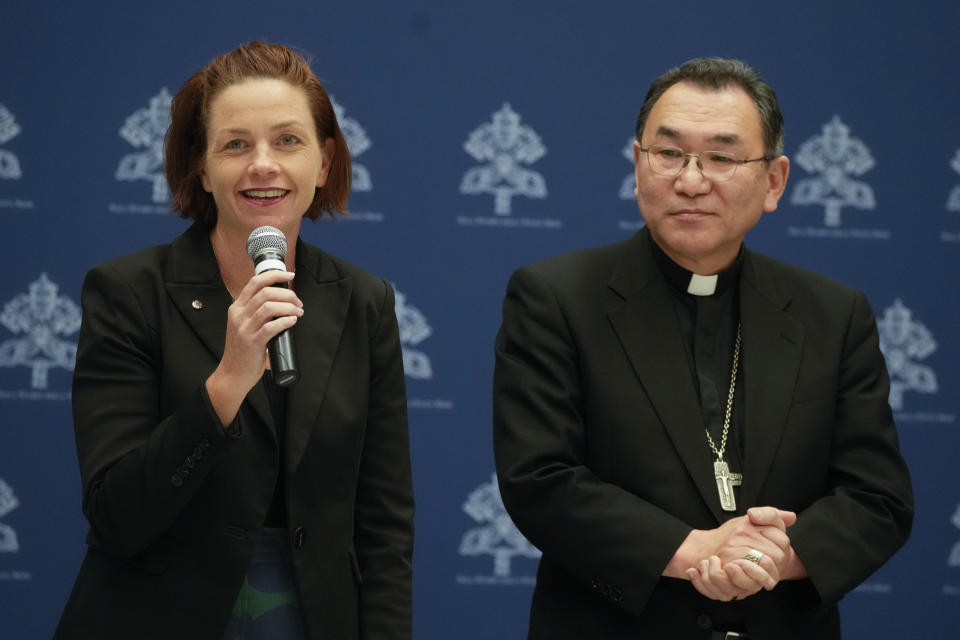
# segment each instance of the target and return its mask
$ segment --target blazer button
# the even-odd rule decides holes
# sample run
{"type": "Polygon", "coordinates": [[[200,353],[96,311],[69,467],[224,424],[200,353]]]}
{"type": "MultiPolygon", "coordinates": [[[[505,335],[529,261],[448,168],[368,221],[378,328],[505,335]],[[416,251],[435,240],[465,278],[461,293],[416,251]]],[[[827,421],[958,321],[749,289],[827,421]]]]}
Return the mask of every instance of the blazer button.
{"type": "Polygon", "coordinates": [[[615,589],[615,590],[613,594],[613,601],[617,603],[621,602],[622,598],[622,591],[619,589],[615,589]]]}
{"type": "Polygon", "coordinates": [[[204,452],[202,448],[198,446],[194,449],[193,454],[194,459],[198,461],[203,457],[204,453],[204,452]]]}
{"type": "Polygon", "coordinates": [[[604,584],[603,587],[602,591],[602,595],[605,597],[610,597],[611,593],[611,588],[609,584],[604,584]]]}
{"type": "Polygon", "coordinates": [[[599,590],[600,588],[600,584],[598,580],[594,579],[591,583],[591,588],[594,590],[599,590]]]}
{"type": "Polygon", "coordinates": [[[205,450],[209,449],[210,445],[208,438],[204,438],[199,441],[199,447],[200,449],[205,451],[205,450]]]}
{"type": "Polygon", "coordinates": [[[698,615],[696,620],[698,627],[704,630],[712,629],[713,623],[711,616],[704,614],[698,615]]]}
{"type": "Polygon", "coordinates": [[[306,534],[306,529],[303,527],[298,527],[294,530],[293,537],[293,544],[295,549],[300,549],[304,546],[306,534]]]}
{"type": "Polygon", "coordinates": [[[175,487],[179,487],[183,485],[183,481],[179,474],[175,474],[171,476],[170,481],[171,485],[175,487]]]}

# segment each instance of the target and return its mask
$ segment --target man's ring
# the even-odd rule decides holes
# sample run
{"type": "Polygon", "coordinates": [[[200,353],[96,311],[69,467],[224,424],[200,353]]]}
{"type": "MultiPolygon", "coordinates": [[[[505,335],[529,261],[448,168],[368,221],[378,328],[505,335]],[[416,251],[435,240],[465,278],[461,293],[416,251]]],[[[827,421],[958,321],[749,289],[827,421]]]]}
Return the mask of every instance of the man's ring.
{"type": "Polygon", "coordinates": [[[759,564],[760,560],[764,557],[763,553],[755,549],[752,549],[743,557],[747,560],[756,564],[759,564]]]}

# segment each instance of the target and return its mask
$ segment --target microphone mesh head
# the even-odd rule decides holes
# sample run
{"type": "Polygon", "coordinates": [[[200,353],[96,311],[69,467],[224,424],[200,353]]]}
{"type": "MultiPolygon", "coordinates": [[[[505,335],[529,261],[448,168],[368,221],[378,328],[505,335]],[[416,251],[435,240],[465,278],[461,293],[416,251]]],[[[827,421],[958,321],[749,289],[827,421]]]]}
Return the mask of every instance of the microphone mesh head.
{"type": "Polygon", "coordinates": [[[287,244],[283,233],[277,228],[270,226],[262,226],[253,230],[249,236],[246,246],[247,252],[251,259],[256,262],[257,258],[262,252],[267,251],[278,254],[280,260],[284,259],[287,249],[287,244]]]}

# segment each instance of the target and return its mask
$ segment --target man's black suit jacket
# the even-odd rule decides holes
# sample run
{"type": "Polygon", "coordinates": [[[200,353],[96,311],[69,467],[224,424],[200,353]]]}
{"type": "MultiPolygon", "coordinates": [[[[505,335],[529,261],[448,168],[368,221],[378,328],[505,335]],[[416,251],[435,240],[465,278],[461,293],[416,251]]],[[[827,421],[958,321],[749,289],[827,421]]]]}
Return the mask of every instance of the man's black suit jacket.
{"type": "Polygon", "coordinates": [[[224,432],[203,387],[223,353],[229,295],[222,281],[206,230],[196,224],[171,243],[109,261],[90,271],[82,289],[83,318],[74,381],[74,416],[86,516],[89,521],[88,551],[57,631],[56,638],[218,638],[228,618],[273,495],[277,473],[286,473],[287,510],[293,560],[308,633],[315,638],[409,638],[413,505],[402,359],[392,289],[385,281],[302,242],[297,243],[295,288],[306,310],[293,330],[302,378],[289,390],[285,449],[282,461],[266,391],[261,383],[250,391],[229,431],[224,432]]]}
{"type": "Polygon", "coordinates": [[[864,295],[827,279],[746,250],[739,291],[743,339],[743,465],[737,513],[759,504],[797,511],[799,521],[787,531],[810,576],[728,605],[704,598],[686,581],[660,577],[661,573],[691,529],[712,529],[724,522],[698,401],[668,285],[654,261],[646,228],[626,242],[559,256],[516,271],[508,287],[496,350],[494,405],[496,461],[503,501],[519,529],[543,552],[531,611],[530,638],[638,637],[709,638],[708,630],[743,622],[754,640],[839,637],[838,600],[878,568],[905,542],[913,519],[912,491],[888,403],[889,381],[879,347],[874,318],[864,295]]]}

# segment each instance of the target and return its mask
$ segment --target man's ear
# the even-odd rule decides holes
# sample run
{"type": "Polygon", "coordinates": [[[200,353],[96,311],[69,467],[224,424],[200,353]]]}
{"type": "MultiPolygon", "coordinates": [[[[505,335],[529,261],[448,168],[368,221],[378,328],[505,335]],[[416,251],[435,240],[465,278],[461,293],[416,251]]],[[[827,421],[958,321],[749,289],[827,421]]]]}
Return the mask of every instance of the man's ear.
{"type": "Polygon", "coordinates": [[[767,189],[764,202],[764,211],[771,212],[776,210],[779,200],[785,191],[790,169],[790,162],[788,156],[782,155],[770,161],[770,166],[767,172],[767,189]]]}

